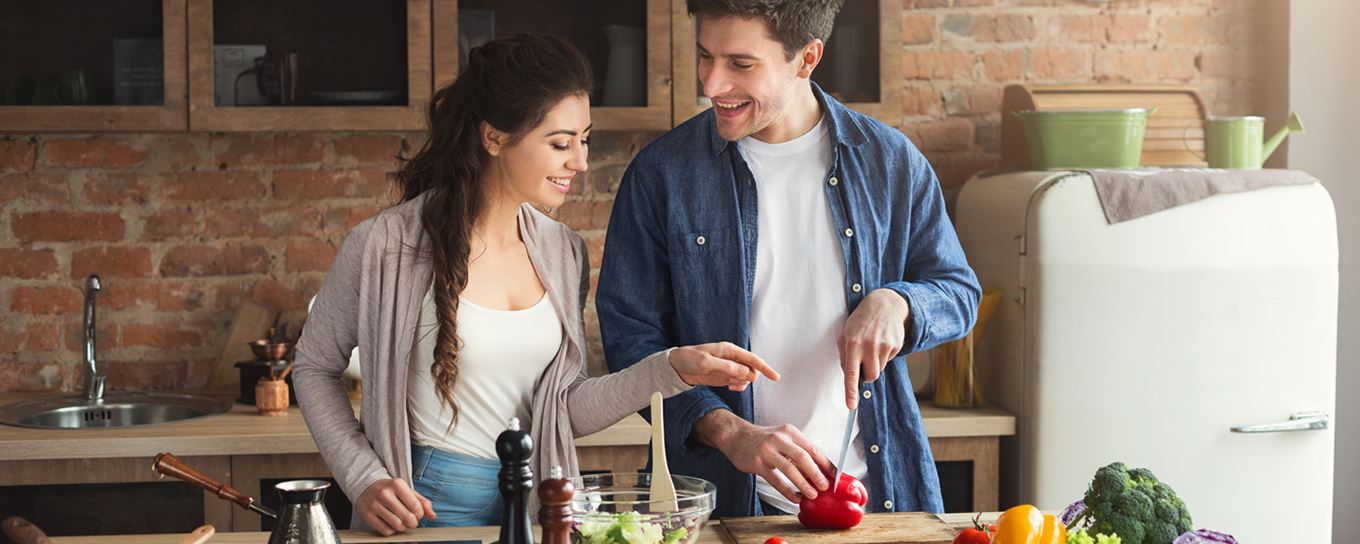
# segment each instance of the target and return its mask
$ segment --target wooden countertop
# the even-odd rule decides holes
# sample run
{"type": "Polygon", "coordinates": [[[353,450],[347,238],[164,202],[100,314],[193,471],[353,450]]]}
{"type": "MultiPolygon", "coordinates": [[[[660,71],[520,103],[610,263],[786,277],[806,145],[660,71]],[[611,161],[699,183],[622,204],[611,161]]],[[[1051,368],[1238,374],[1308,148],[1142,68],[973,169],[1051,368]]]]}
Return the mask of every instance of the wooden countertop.
{"type": "MultiPolygon", "coordinates": [[[[285,416],[268,417],[259,415],[253,406],[234,403],[231,410],[224,414],[166,424],[110,429],[57,430],[23,428],[0,425],[0,459],[14,460],[152,457],[160,451],[171,451],[180,456],[315,453],[317,450],[298,408],[292,407],[285,416]]],[[[921,407],[927,435],[933,438],[980,436],[1009,436],[1015,433],[1015,421],[1013,416],[997,408],[987,407],[975,409],[943,409],[923,400],[921,407]]],[[[644,445],[649,441],[649,425],[636,413],[611,427],[577,440],[578,447],[644,445]]],[[[29,398],[34,395],[7,395],[3,402],[12,402],[29,398]]]]}

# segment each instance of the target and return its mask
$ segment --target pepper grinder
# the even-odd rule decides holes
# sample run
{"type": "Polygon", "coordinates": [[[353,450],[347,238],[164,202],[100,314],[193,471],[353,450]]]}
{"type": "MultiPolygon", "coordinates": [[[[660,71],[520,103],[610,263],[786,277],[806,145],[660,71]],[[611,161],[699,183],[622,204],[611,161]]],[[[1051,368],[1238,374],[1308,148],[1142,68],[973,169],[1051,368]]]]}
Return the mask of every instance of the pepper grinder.
{"type": "Polygon", "coordinates": [[[508,429],[499,435],[496,442],[497,454],[501,461],[501,468],[499,474],[499,488],[503,504],[499,544],[534,544],[532,524],[527,505],[528,494],[533,487],[533,474],[528,464],[533,448],[533,442],[527,431],[521,430],[518,418],[511,418],[508,423],[508,429]]]}
{"type": "Polygon", "coordinates": [[[544,544],[570,544],[571,531],[573,527],[571,501],[574,494],[574,486],[570,480],[563,478],[561,467],[557,465],[551,469],[550,477],[542,482],[538,492],[541,504],[539,518],[544,544]]]}

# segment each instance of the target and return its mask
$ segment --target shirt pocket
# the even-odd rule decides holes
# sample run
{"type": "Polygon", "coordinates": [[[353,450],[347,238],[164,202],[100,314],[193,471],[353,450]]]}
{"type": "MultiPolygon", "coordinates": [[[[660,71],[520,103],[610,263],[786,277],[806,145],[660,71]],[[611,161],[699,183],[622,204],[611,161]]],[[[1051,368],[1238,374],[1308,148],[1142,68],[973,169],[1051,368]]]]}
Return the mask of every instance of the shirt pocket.
{"type": "Polygon", "coordinates": [[[721,227],[712,229],[691,231],[674,235],[671,241],[670,262],[673,282],[676,292],[678,305],[682,307],[692,304],[708,305],[713,303],[713,297],[738,295],[743,281],[740,241],[735,227],[721,227]]]}

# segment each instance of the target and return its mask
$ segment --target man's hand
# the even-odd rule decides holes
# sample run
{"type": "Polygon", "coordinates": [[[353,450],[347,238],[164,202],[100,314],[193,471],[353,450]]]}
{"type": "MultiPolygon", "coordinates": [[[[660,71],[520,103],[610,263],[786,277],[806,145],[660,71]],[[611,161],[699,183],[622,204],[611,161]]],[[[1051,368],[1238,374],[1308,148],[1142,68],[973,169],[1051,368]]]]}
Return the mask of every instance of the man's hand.
{"type": "Polygon", "coordinates": [[[882,370],[903,347],[907,320],[910,315],[910,307],[904,298],[894,291],[887,289],[877,289],[866,296],[846,321],[838,345],[844,375],[847,407],[851,409],[857,407],[859,386],[861,374],[864,382],[874,382],[880,375],[882,370]]]}
{"type": "Polygon", "coordinates": [[[368,486],[355,502],[354,507],[360,514],[361,519],[374,530],[386,537],[395,533],[418,527],[419,518],[436,519],[431,502],[417,493],[402,478],[378,480],[368,486]]]}
{"type": "Polygon", "coordinates": [[[761,427],[744,420],[727,410],[713,410],[697,421],[693,432],[701,442],[717,448],[742,472],[761,476],[786,498],[795,504],[800,501],[800,493],[810,499],[828,488],[828,480],[823,470],[834,472],[830,461],[793,425],[761,427]],[[790,487],[776,474],[776,470],[782,473],[795,487],[790,487]]]}
{"type": "Polygon", "coordinates": [[[671,351],[668,357],[669,362],[679,376],[689,385],[725,386],[734,391],[742,391],[761,374],[772,380],[779,380],[779,375],[767,363],[754,354],[728,342],[718,342],[677,348],[671,351]]]}

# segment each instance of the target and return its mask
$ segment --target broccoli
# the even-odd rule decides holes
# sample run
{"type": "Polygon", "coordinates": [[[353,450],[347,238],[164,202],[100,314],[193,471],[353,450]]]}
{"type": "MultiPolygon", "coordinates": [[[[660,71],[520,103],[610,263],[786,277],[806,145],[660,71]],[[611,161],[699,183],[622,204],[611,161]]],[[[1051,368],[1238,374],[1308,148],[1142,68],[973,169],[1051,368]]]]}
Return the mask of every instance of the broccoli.
{"type": "Polygon", "coordinates": [[[1191,528],[1191,517],[1184,503],[1169,486],[1159,481],[1151,471],[1143,468],[1129,469],[1121,462],[1116,462],[1098,470],[1084,497],[1085,510],[1067,526],[1073,528],[1086,519],[1091,533],[1118,534],[1124,544],[1171,544],[1174,539],[1191,528]]]}

